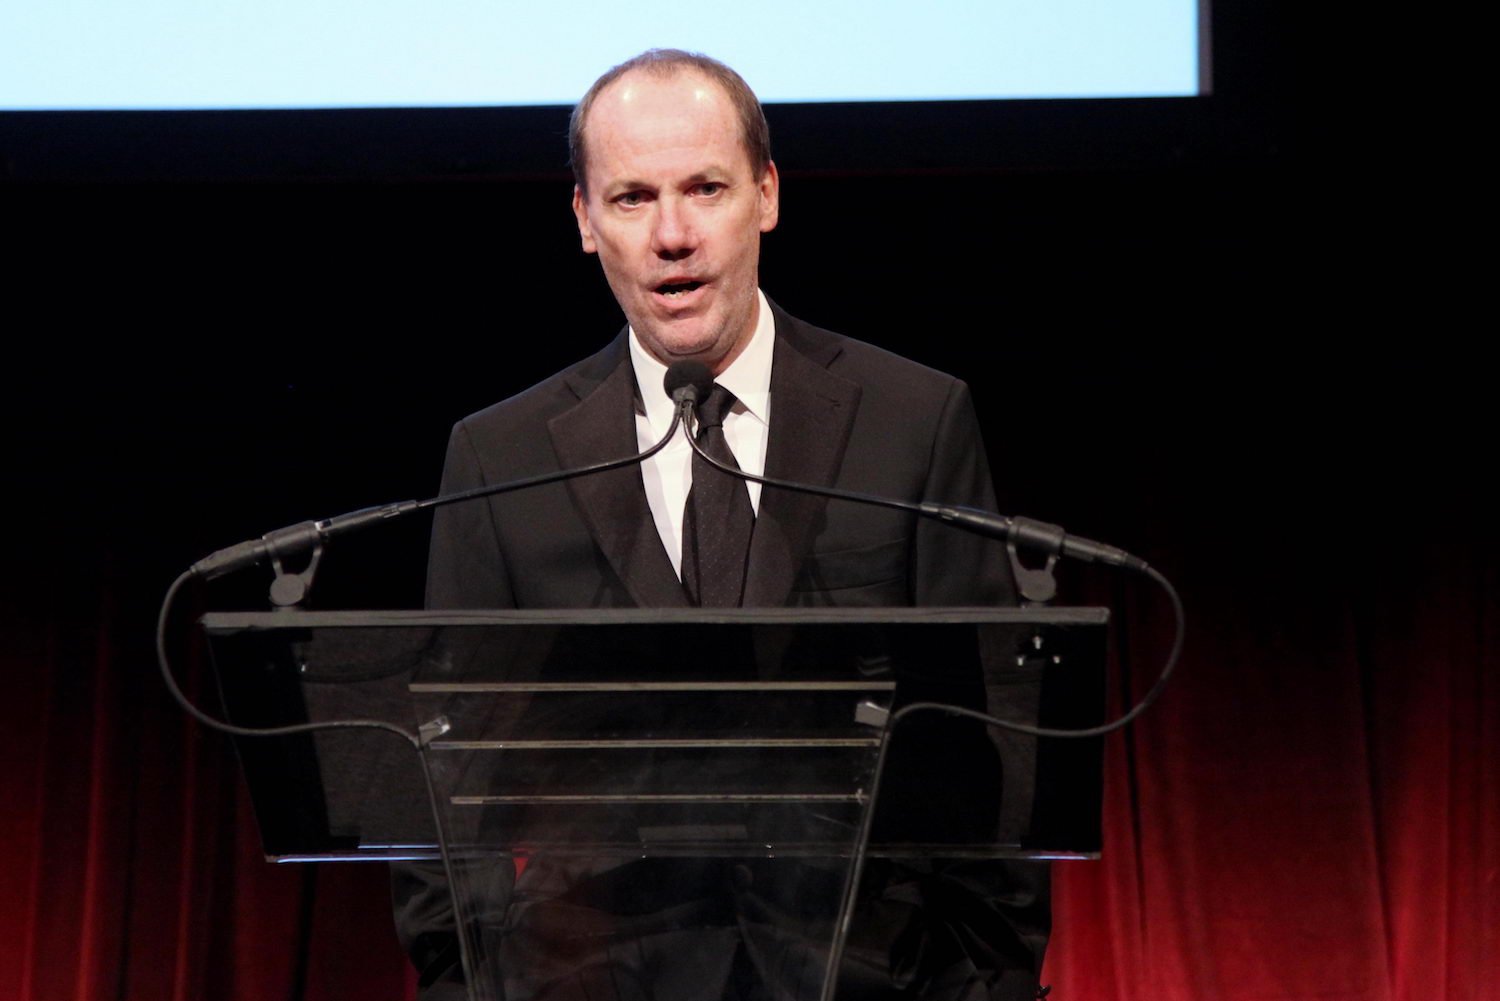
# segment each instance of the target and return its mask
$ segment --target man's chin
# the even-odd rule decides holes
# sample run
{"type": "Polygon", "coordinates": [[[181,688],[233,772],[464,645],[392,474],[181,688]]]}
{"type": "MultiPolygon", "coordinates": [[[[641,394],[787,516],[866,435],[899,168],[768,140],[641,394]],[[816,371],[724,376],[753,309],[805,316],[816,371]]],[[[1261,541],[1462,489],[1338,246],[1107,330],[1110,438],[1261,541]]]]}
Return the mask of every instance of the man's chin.
{"type": "Polygon", "coordinates": [[[710,332],[666,331],[652,331],[644,334],[641,339],[643,344],[656,359],[669,366],[678,361],[697,361],[711,366],[726,354],[729,346],[721,343],[721,338],[710,332]]]}

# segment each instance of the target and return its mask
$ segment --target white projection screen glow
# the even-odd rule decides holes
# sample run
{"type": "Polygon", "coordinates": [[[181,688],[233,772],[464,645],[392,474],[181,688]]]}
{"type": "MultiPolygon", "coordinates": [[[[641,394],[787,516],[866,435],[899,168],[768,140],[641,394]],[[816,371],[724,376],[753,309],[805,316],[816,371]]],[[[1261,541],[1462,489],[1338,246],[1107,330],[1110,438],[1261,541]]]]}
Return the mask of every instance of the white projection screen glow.
{"type": "Polygon", "coordinates": [[[459,107],[572,104],[603,69],[649,47],[675,47],[708,53],[738,69],[767,102],[930,101],[1047,98],[1182,97],[1206,93],[1200,0],[825,0],[679,4],[574,0],[566,4],[463,0],[55,0],[0,6],[0,111],[459,107]]]}

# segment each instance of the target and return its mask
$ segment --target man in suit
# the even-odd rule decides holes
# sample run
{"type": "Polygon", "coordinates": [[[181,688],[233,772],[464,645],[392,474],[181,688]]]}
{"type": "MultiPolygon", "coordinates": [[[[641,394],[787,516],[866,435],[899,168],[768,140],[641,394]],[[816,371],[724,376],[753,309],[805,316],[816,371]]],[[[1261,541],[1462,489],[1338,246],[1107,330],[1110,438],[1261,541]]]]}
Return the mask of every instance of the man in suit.
{"type": "MultiPolygon", "coordinates": [[[[629,455],[660,438],[672,418],[661,376],[673,361],[702,361],[715,378],[723,410],[710,429],[739,468],[773,477],[915,501],[930,500],[994,509],[993,490],[973,408],[964,384],[879,349],[803,323],[773,305],[758,289],[759,238],[779,220],[779,180],[758,100],[735,72],[712,60],[674,51],[652,51],[604,74],[575,109],[570,136],[576,180],[573,205],[584,251],[597,254],[629,327],[599,353],[518,396],[458,422],[450,440],[442,488],[448,492],[629,455]]],[[[841,606],[1013,604],[1015,587],[1001,547],[900,512],[730,481],[720,490],[681,439],[646,464],[441,509],[435,521],[428,580],[429,607],[670,607],[697,604],[841,606]],[[737,507],[744,531],[717,531],[735,519],[705,501],[737,507]]],[[[1048,926],[1044,870],[982,864],[876,868],[864,888],[843,995],[865,998],[1030,999],[1048,926]]],[[[444,928],[443,885],[430,869],[396,873],[398,927],[426,982],[451,981],[456,955],[444,928]]],[[[549,999],[619,992],[618,950],[583,962],[593,972],[548,978],[519,974],[512,995],[549,999]]],[[[659,1001],[758,997],[737,978],[733,927],[727,951],[694,939],[700,970],[686,996],[680,984],[659,1001]]],[[[546,968],[550,939],[521,923],[514,928],[516,962],[546,968]]],[[[657,952],[689,961],[668,939],[657,952]]]]}

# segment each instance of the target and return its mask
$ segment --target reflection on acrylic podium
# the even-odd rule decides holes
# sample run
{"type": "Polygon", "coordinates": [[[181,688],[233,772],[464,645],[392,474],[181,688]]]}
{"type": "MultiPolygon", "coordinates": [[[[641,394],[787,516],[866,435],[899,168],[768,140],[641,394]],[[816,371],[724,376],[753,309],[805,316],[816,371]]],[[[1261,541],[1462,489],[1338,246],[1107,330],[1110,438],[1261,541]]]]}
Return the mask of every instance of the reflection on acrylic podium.
{"type": "Polygon", "coordinates": [[[1096,857],[1100,848],[1101,740],[1035,739],[939,712],[911,716],[891,735],[877,797],[871,797],[890,711],[917,701],[955,705],[1035,726],[1082,728],[1102,720],[1105,610],[1092,608],[930,609],[522,612],[292,612],[212,614],[204,618],[227,715],[242,727],[367,717],[422,733],[423,751],[380,730],[341,730],[237,742],[268,857],[282,861],[422,860],[449,885],[471,999],[519,1001],[607,996],[817,1001],[823,991],[839,911],[853,895],[851,869],[873,800],[867,856],[881,867],[925,868],[999,858],[1096,857]]]}

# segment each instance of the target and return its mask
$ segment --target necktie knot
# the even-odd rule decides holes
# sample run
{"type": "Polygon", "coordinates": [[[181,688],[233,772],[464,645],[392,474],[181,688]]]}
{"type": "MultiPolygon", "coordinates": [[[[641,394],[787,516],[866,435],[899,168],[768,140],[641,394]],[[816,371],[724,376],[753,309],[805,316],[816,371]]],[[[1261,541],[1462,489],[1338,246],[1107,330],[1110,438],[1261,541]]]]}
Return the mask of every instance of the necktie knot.
{"type": "Polygon", "coordinates": [[[737,398],[726,388],[716,383],[708,397],[698,408],[698,433],[700,438],[707,428],[722,427],[725,417],[729,414],[737,398]]]}

